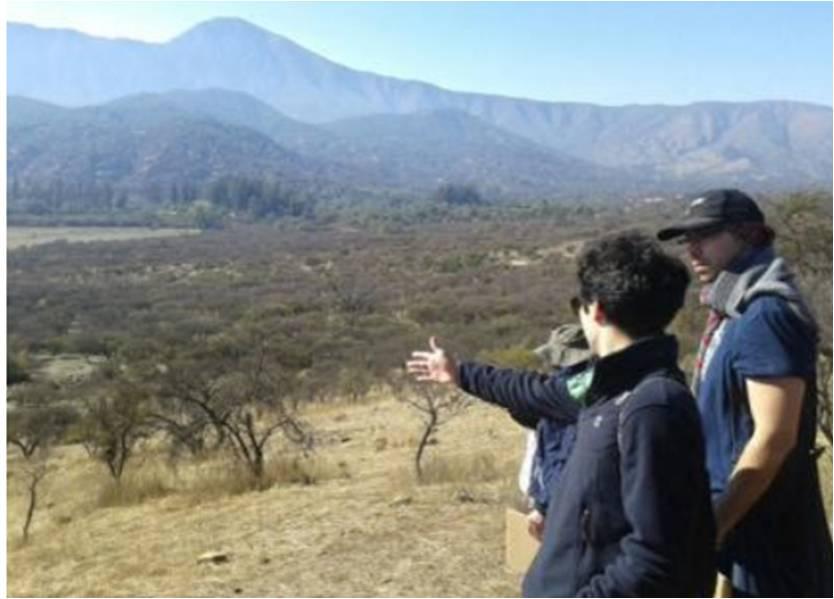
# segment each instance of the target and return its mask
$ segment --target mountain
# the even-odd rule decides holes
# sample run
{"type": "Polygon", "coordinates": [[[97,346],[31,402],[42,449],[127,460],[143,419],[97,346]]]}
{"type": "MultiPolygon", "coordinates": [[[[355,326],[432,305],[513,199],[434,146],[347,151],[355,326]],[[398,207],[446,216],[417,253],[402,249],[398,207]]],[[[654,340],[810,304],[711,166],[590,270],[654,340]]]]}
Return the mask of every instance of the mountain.
{"type": "Polygon", "coordinates": [[[262,176],[266,173],[290,182],[313,181],[324,177],[343,178],[346,174],[331,166],[304,157],[279,145],[268,136],[253,130],[187,112],[167,103],[141,97],[125,98],[103,106],[71,109],[55,107],[20,97],[9,97],[8,102],[7,165],[9,177],[24,181],[92,181],[133,189],[144,189],[151,185],[163,186],[175,183],[204,183],[223,175],[262,176]]]}
{"type": "Polygon", "coordinates": [[[179,90],[158,94],[143,94],[139,96],[131,96],[132,101],[142,101],[146,106],[152,103],[163,104],[177,108],[191,114],[197,114],[223,122],[259,131],[283,146],[299,153],[318,153],[320,149],[335,143],[333,136],[317,126],[290,118],[269,105],[248,94],[221,89],[210,89],[196,90],[179,90]]]}
{"type": "Polygon", "coordinates": [[[8,170],[10,177],[25,182],[42,180],[95,181],[135,189],[185,182],[205,183],[225,174],[264,176],[292,182],[328,183],[428,193],[444,182],[476,184],[495,198],[575,193],[606,187],[627,178],[626,174],[575,159],[495,127],[463,112],[445,111],[407,115],[381,115],[344,120],[319,126],[298,122],[245,94],[220,90],[204,90],[128,96],[97,107],[63,108],[13,95],[8,102],[8,170]]]}
{"type": "MultiPolygon", "coordinates": [[[[294,120],[246,94],[214,89],[198,91],[176,91],[157,95],[153,101],[173,105],[192,114],[202,114],[221,121],[250,128],[268,135],[278,144],[316,160],[348,166],[364,174],[368,182],[406,188],[430,189],[442,181],[468,181],[508,192],[536,193],[583,188],[633,176],[577,159],[496,127],[464,112],[448,110],[430,111],[401,115],[382,114],[341,120],[317,126],[294,120]]],[[[151,96],[144,95],[144,102],[151,102],[151,96]]]]}
{"type": "Polygon", "coordinates": [[[831,181],[832,113],[830,108],[794,102],[757,102],[740,104],[711,102],[680,107],[658,106],[630,106],[614,109],[589,110],[576,107],[564,107],[552,126],[562,132],[562,136],[552,136],[550,145],[583,159],[605,165],[651,169],[656,175],[674,179],[700,178],[722,180],[800,183],[804,180],[831,181]]]}
{"type": "Polygon", "coordinates": [[[601,106],[580,103],[546,102],[446,90],[430,84],[376,75],[340,66],[282,37],[238,19],[217,19],[198,25],[164,44],[100,39],[69,31],[44,29],[13,23],[7,25],[8,61],[8,92],[67,106],[97,104],[132,94],[215,88],[246,93],[294,120],[314,124],[379,115],[404,115],[454,111],[468,114],[496,127],[567,156],[613,169],[626,169],[672,187],[729,184],[771,187],[830,185],[832,177],[832,108],[784,100],[743,103],[702,102],[685,106],[601,106]]]}
{"type": "Polygon", "coordinates": [[[537,193],[567,191],[573,193],[613,188],[617,182],[628,179],[626,174],[566,155],[494,126],[476,117],[460,111],[445,110],[404,115],[379,115],[342,120],[325,125],[324,129],[336,135],[340,143],[327,147],[327,153],[338,155],[356,165],[378,170],[394,185],[404,185],[416,178],[434,186],[445,181],[478,183],[500,195],[520,194],[534,197],[537,193]]]}
{"type": "Polygon", "coordinates": [[[287,39],[238,19],[221,18],[202,23],[163,45],[125,40],[104,40],[72,31],[44,29],[10,22],[7,27],[8,67],[8,93],[70,106],[97,104],[126,95],[186,89],[222,88],[246,93],[262,100],[289,116],[304,121],[317,122],[378,113],[402,113],[440,108],[429,96],[449,93],[437,87],[417,82],[409,82],[349,69],[317,55],[287,39]]]}

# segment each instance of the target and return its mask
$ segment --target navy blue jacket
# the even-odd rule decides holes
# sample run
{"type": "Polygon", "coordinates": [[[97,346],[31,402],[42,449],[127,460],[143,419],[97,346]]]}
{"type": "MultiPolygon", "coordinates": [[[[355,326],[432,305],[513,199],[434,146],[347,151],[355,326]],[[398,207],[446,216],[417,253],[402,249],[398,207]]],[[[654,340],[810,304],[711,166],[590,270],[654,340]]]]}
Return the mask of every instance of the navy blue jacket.
{"type": "MultiPolygon", "coordinates": [[[[581,401],[575,396],[571,398],[576,405],[563,407],[564,414],[554,414],[547,418],[539,418],[528,410],[515,411],[512,406],[502,406],[507,408],[510,416],[521,426],[535,430],[536,438],[536,450],[528,493],[532,499],[536,510],[543,514],[548,510],[550,490],[558,481],[571,452],[576,439],[576,423],[581,401]]],[[[566,385],[568,380],[587,369],[589,365],[588,360],[571,366],[555,369],[544,380],[551,386],[557,386],[560,390],[558,395],[567,397],[566,385]]],[[[487,385],[487,395],[481,399],[492,403],[498,403],[489,392],[487,385]]],[[[495,370],[492,366],[480,366],[485,374],[495,370]]]]}
{"type": "Polygon", "coordinates": [[[576,424],[568,425],[558,424],[549,419],[541,419],[536,428],[536,450],[532,467],[531,479],[528,494],[533,501],[533,507],[542,514],[546,514],[550,498],[550,489],[558,483],[576,440],[576,424]]]}
{"type": "Polygon", "coordinates": [[[523,582],[523,596],[544,597],[591,596],[711,596],[714,581],[715,527],[704,459],[704,445],[696,406],[677,364],[677,344],[672,336],[643,339],[624,350],[595,361],[593,380],[586,399],[587,408],[581,409],[568,395],[564,378],[464,363],[458,368],[462,389],[516,413],[564,422],[577,421],[577,441],[558,484],[552,488],[542,545],[523,582]]]}

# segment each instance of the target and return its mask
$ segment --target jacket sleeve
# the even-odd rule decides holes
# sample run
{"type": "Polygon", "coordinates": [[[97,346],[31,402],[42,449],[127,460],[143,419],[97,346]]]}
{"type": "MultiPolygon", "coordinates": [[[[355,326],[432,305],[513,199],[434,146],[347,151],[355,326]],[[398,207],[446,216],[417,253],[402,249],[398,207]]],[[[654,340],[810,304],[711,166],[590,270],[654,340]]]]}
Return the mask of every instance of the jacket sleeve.
{"type": "Polygon", "coordinates": [[[694,425],[678,408],[655,404],[640,407],[628,413],[621,426],[620,457],[622,502],[629,531],[619,544],[619,555],[600,573],[591,578],[586,586],[578,590],[577,597],[678,596],[688,591],[680,587],[687,578],[685,568],[695,566],[688,563],[691,555],[700,555],[713,549],[690,547],[693,542],[709,542],[708,535],[694,533],[696,527],[706,530],[712,522],[711,509],[707,506],[705,515],[702,504],[709,500],[705,488],[700,488],[695,475],[698,463],[692,443],[693,435],[689,433],[694,425]]]}
{"type": "Polygon", "coordinates": [[[558,376],[551,376],[533,372],[510,369],[501,369],[473,362],[463,362],[458,365],[459,385],[462,390],[483,400],[506,409],[515,420],[525,426],[533,429],[540,418],[547,418],[568,423],[575,423],[580,405],[570,397],[563,380],[558,376]]]}

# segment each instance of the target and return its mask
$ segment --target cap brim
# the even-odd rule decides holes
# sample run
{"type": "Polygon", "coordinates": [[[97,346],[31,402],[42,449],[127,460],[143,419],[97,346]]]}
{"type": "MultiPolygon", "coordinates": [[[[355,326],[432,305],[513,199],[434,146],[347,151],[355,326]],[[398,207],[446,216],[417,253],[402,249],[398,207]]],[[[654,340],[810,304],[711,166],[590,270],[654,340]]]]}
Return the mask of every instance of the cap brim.
{"type": "Polygon", "coordinates": [[[658,231],[657,238],[662,241],[666,241],[680,236],[690,232],[712,227],[724,223],[723,219],[715,218],[711,218],[701,217],[703,218],[688,219],[670,227],[665,228],[658,231]]]}

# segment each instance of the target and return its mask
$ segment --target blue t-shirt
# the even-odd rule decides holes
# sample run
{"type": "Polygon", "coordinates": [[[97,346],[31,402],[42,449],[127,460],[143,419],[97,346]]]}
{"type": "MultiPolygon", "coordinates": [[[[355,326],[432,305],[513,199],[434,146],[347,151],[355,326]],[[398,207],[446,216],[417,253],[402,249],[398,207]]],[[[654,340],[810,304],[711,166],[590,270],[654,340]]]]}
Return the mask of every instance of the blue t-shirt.
{"type": "Polygon", "coordinates": [[[766,295],[754,299],[740,317],[726,319],[714,335],[714,351],[706,364],[697,399],[706,438],[706,461],[713,498],[723,493],[735,465],[754,430],[745,380],[798,376],[806,381],[807,388],[803,403],[797,445],[766,492],[729,535],[722,548],[719,567],[741,593],[768,596],[817,596],[822,588],[824,596],[831,596],[831,542],[821,503],[816,469],[812,454],[816,431],[816,350],[815,331],[796,314],[783,298],[766,295]]]}
{"type": "Polygon", "coordinates": [[[773,296],[763,296],[754,300],[740,318],[727,319],[716,332],[713,343],[717,346],[706,366],[697,399],[707,439],[707,463],[713,495],[722,493],[739,455],[751,437],[753,430],[746,389],[746,379],[762,379],[784,377],[800,377],[811,383],[815,375],[816,348],[813,333],[790,309],[784,300],[773,296]]]}

